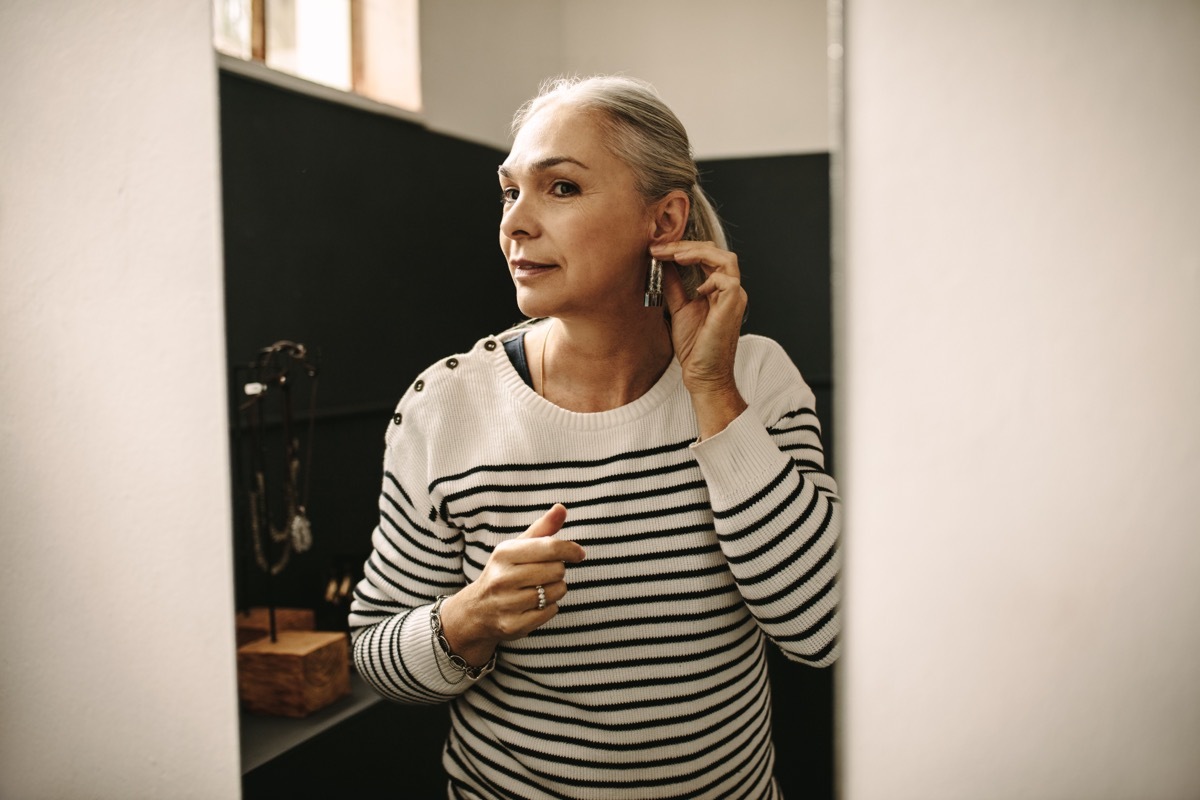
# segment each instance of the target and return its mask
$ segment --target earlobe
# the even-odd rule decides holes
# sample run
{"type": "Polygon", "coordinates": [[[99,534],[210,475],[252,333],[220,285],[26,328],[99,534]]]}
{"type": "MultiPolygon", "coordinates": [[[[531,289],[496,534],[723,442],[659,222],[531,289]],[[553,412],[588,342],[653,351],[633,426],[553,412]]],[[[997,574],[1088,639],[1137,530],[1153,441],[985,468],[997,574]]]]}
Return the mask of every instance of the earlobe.
{"type": "Polygon", "coordinates": [[[651,235],[652,244],[668,243],[682,239],[687,227],[687,222],[690,210],[690,202],[686,194],[680,190],[674,190],[656,204],[651,235]]]}

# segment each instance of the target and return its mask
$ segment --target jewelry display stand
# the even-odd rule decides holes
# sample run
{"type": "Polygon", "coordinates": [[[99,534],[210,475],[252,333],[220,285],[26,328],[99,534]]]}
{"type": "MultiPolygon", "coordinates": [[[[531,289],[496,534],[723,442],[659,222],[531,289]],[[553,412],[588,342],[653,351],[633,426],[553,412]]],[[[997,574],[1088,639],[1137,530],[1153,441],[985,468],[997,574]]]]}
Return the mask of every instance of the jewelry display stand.
{"type": "MultiPolygon", "coordinates": [[[[270,638],[270,616],[272,609],[265,607],[253,607],[235,614],[238,647],[266,638],[270,638]]],[[[312,609],[300,608],[275,608],[276,631],[315,631],[315,613],[312,609]]]]}
{"type": "Polygon", "coordinates": [[[304,717],[350,694],[348,637],[345,633],[308,631],[279,631],[275,641],[265,638],[240,647],[237,652],[239,694],[243,707],[249,712],[295,717],[304,717]]]}
{"type": "MultiPolygon", "coordinates": [[[[249,543],[241,551],[251,553],[259,571],[266,575],[267,606],[241,610],[237,615],[238,646],[237,653],[239,699],[247,712],[299,718],[306,716],[350,694],[348,634],[315,630],[313,610],[274,607],[271,581],[287,566],[293,553],[302,554],[312,546],[312,533],[307,511],[315,406],[317,370],[304,345],[282,340],[260,351],[256,361],[235,377],[234,385],[241,387],[246,397],[238,406],[235,449],[240,457],[248,456],[250,478],[239,477],[238,484],[245,488],[249,512],[249,543]],[[302,373],[311,385],[308,430],[302,459],[300,439],[293,427],[291,391],[302,373]],[[280,397],[279,436],[269,435],[265,409],[269,398],[280,397]],[[244,447],[243,430],[245,417],[249,417],[249,447],[244,447]],[[279,449],[283,458],[277,474],[267,468],[278,464],[279,449]]],[[[248,565],[242,575],[253,571],[248,565]]]]}

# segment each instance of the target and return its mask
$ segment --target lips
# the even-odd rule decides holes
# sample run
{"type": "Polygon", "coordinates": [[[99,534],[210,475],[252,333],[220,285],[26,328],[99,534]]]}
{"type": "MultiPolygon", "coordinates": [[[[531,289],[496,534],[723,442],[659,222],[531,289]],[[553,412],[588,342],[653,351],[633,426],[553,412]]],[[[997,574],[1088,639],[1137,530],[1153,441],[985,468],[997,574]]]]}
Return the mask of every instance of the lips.
{"type": "Polygon", "coordinates": [[[544,274],[557,268],[558,265],[549,263],[539,263],[523,259],[518,259],[510,262],[513,270],[514,277],[532,277],[537,275],[544,274]]]}

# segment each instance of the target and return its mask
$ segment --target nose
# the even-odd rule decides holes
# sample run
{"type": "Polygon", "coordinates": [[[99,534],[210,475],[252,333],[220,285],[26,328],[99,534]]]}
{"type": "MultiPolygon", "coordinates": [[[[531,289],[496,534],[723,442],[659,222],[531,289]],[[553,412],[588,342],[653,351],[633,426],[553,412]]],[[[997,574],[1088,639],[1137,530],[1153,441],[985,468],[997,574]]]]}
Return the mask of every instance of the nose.
{"type": "Polygon", "coordinates": [[[512,239],[528,238],[537,235],[537,222],[532,203],[521,193],[516,200],[507,204],[504,208],[500,225],[500,233],[505,237],[512,239]]]}

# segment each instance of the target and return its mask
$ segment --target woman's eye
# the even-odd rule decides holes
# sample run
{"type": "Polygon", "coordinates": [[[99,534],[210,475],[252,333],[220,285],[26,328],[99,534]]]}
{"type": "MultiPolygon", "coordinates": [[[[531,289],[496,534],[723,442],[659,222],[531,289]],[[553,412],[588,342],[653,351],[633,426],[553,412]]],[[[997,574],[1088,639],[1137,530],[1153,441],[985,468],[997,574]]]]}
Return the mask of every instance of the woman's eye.
{"type": "Polygon", "coordinates": [[[515,202],[519,194],[519,190],[513,187],[511,187],[502,189],[502,203],[515,202]]]}
{"type": "Polygon", "coordinates": [[[552,186],[552,194],[558,197],[565,197],[578,193],[578,189],[574,184],[564,181],[556,181],[552,186]]]}

